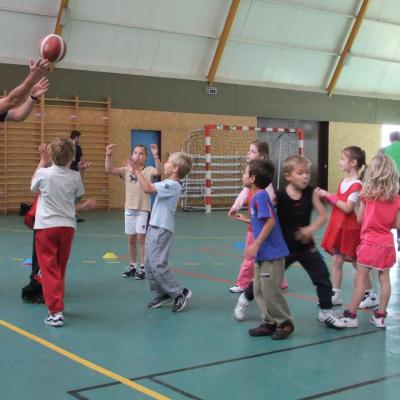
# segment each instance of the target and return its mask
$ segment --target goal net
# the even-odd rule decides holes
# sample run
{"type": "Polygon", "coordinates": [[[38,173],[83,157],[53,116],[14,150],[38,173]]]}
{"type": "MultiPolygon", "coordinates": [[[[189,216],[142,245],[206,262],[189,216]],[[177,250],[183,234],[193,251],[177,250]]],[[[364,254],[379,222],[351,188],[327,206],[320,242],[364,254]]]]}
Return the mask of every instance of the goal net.
{"type": "Polygon", "coordinates": [[[186,178],[183,185],[182,200],[182,209],[187,210],[204,210],[209,213],[213,209],[225,209],[230,207],[242,189],[242,175],[246,165],[246,156],[251,142],[257,139],[268,142],[270,153],[270,157],[275,165],[275,173],[274,188],[279,189],[283,179],[281,171],[283,161],[290,155],[303,153],[303,133],[300,129],[278,128],[266,128],[220,125],[207,125],[201,128],[191,131],[183,149],[186,153],[190,154],[193,160],[193,168],[191,172],[186,178]]]}

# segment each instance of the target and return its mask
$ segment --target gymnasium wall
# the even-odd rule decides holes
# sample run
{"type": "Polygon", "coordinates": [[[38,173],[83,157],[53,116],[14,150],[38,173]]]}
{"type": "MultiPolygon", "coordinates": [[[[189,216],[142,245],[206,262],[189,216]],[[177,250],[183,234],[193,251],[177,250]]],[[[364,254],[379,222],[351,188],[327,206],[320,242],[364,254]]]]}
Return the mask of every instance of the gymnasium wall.
{"type": "MultiPolygon", "coordinates": [[[[241,115],[321,121],[330,121],[378,124],[385,123],[400,123],[400,102],[393,100],[334,95],[330,99],[327,94],[230,84],[213,84],[219,89],[216,97],[205,94],[206,82],[180,79],[161,78],[63,69],[57,68],[50,76],[51,85],[49,92],[50,97],[70,98],[78,94],[82,99],[95,100],[111,97],[113,108],[152,110],[224,115],[241,115]]],[[[27,74],[27,67],[0,63],[0,89],[10,90],[27,74]]]]}
{"type": "Polygon", "coordinates": [[[346,146],[355,145],[360,147],[366,151],[367,165],[371,158],[375,155],[380,147],[381,139],[380,130],[381,132],[381,126],[377,124],[361,124],[351,123],[331,122],[329,125],[329,153],[328,190],[332,192],[336,192],[340,180],[343,176],[338,164],[341,152],[346,146]]]}
{"type": "MultiPolygon", "coordinates": [[[[168,152],[181,150],[182,146],[186,140],[188,134],[192,129],[201,127],[207,124],[220,123],[231,125],[236,125],[255,126],[257,122],[255,117],[251,117],[229,116],[171,112],[148,111],[123,109],[111,109],[111,121],[110,140],[117,145],[113,154],[113,159],[115,166],[120,166],[130,153],[131,143],[131,129],[146,130],[157,130],[161,131],[161,138],[162,152],[161,156],[162,162],[166,160],[168,152]]],[[[123,181],[116,177],[110,177],[110,208],[120,208],[124,206],[124,185],[123,181]]]]}
{"type": "MultiPolygon", "coordinates": [[[[111,119],[111,138],[117,145],[115,160],[119,162],[129,154],[131,129],[141,129],[160,130],[162,134],[162,155],[165,159],[166,152],[180,149],[189,130],[207,123],[220,122],[231,124],[256,125],[258,117],[320,121],[331,121],[329,129],[329,170],[328,183],[329,190],[335,190],[341,175],[337,165],[340,149],[352,143],[366,148],[368,157],[372,156],[380,146],[380,123],[399,123],[400,105],[399,101],[334,95],[331,99],[325,94],[226,84],[214,84],[218,89],[218,96],[205,95],[206,82],[72,70],[56,69],[50,76],[51,85],[49,92],[49,97],[71,98],[77,94],[83,99],[96,100],[111,97],[112,104],[111,119]]],[[[10,89],[22,80],[28,71],[26,66],[0,64],[0,89],[10,89]]],[[[122,186],[112,178],[110,207],[122,207],[122,186]]]]}

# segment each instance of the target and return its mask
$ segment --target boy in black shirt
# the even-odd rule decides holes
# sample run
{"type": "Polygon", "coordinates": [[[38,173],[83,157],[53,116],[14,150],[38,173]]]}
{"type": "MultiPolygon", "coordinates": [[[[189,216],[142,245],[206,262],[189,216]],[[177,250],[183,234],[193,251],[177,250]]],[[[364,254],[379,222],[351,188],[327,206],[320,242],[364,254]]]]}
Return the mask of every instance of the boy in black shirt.
{"type": "MultiPolygon", "coordinates": [[[[283,166],[283,171],[287,184],[286,189],[276,192],[277,213],[285,240],[290,253],[285,260],[286,270],[293,262],[298,261],[308,273],[314,285],[316,286],[320,309],[318,315],[319,321],[327,323],[334,328],[341,329],[345,326],[332,311],[332,286],[327,267],[315,245],[313,234],[326,222],[326,211],[319,197],[309,185],[310,179],[310,161],[305,157],[298,155],[288,157],[283,166]],[[311,223],[311,214],[314,207],[318,215],[316,220],[311,223]]],[[[238,320],[242,320],[250,301],[254,298],[252,284],[239,298],[234,314],[238,320]]]]}

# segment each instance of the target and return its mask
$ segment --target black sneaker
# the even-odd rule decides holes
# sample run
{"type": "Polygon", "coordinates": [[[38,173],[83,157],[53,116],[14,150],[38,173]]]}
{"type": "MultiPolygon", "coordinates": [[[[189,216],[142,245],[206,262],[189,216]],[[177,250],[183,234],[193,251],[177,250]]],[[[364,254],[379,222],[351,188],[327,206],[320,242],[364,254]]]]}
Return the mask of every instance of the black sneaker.
{"type": "Polygon", "coordinates": [[[185,288],[184,287],[182,295],[180,295],[175,298],[174,305],[172,311],[173,312],[179,312],[183,310],[186,305],[189,298],[191,297],[192,293],[189,289],[185,288]]]}
{"type": "Polygon", "coordinates": [[[157,308],[161,307],[164,303],[169,302],[171,299],[170,295],[166,294],[160,297],[155,297],[150,303],[149,302],[147,307],[150,308],[157,308]]]}
{"type": "Polygon", "coordinates": [[[136,269],[136,271],[134,275],[134,279],[138,280],[142,280],[145,279],[145,270],[144,266],[140,266],[140,267],[136,269]]]}
{"type": "Polygon", "coordinates": [[[127,269],[123,274],[123,277],[133,277],[135,275],[136,271],[136,266],[131,264],[130,265],[127,269]]]}
{"type": "Polygon", "coordinates": [[[44,304],[44,300],[43,295],[39,293],[39,294],[30,295],[24,294],[21,297],[21,298],[24,303],[39,304],[44,304]]]}

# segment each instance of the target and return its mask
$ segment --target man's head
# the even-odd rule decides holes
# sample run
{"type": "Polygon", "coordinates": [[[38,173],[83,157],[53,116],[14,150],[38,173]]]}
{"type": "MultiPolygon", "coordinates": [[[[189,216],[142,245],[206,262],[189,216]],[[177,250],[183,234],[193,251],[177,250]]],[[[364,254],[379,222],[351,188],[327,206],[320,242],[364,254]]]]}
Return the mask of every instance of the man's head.
{"type": "Polygon", "coordinates": [[[398,131],[394,131],[390,133],[389,139],[391,143],[395,142],[400,141],[400,132],[398,131]]]}
{"type": "Polygon", "coordinates": [[[81,134],[82,133],[76,130],[73,130],[70,135],[71,141],[72,139],[75,143],[79,143],[80,138],[81,134]]]}

